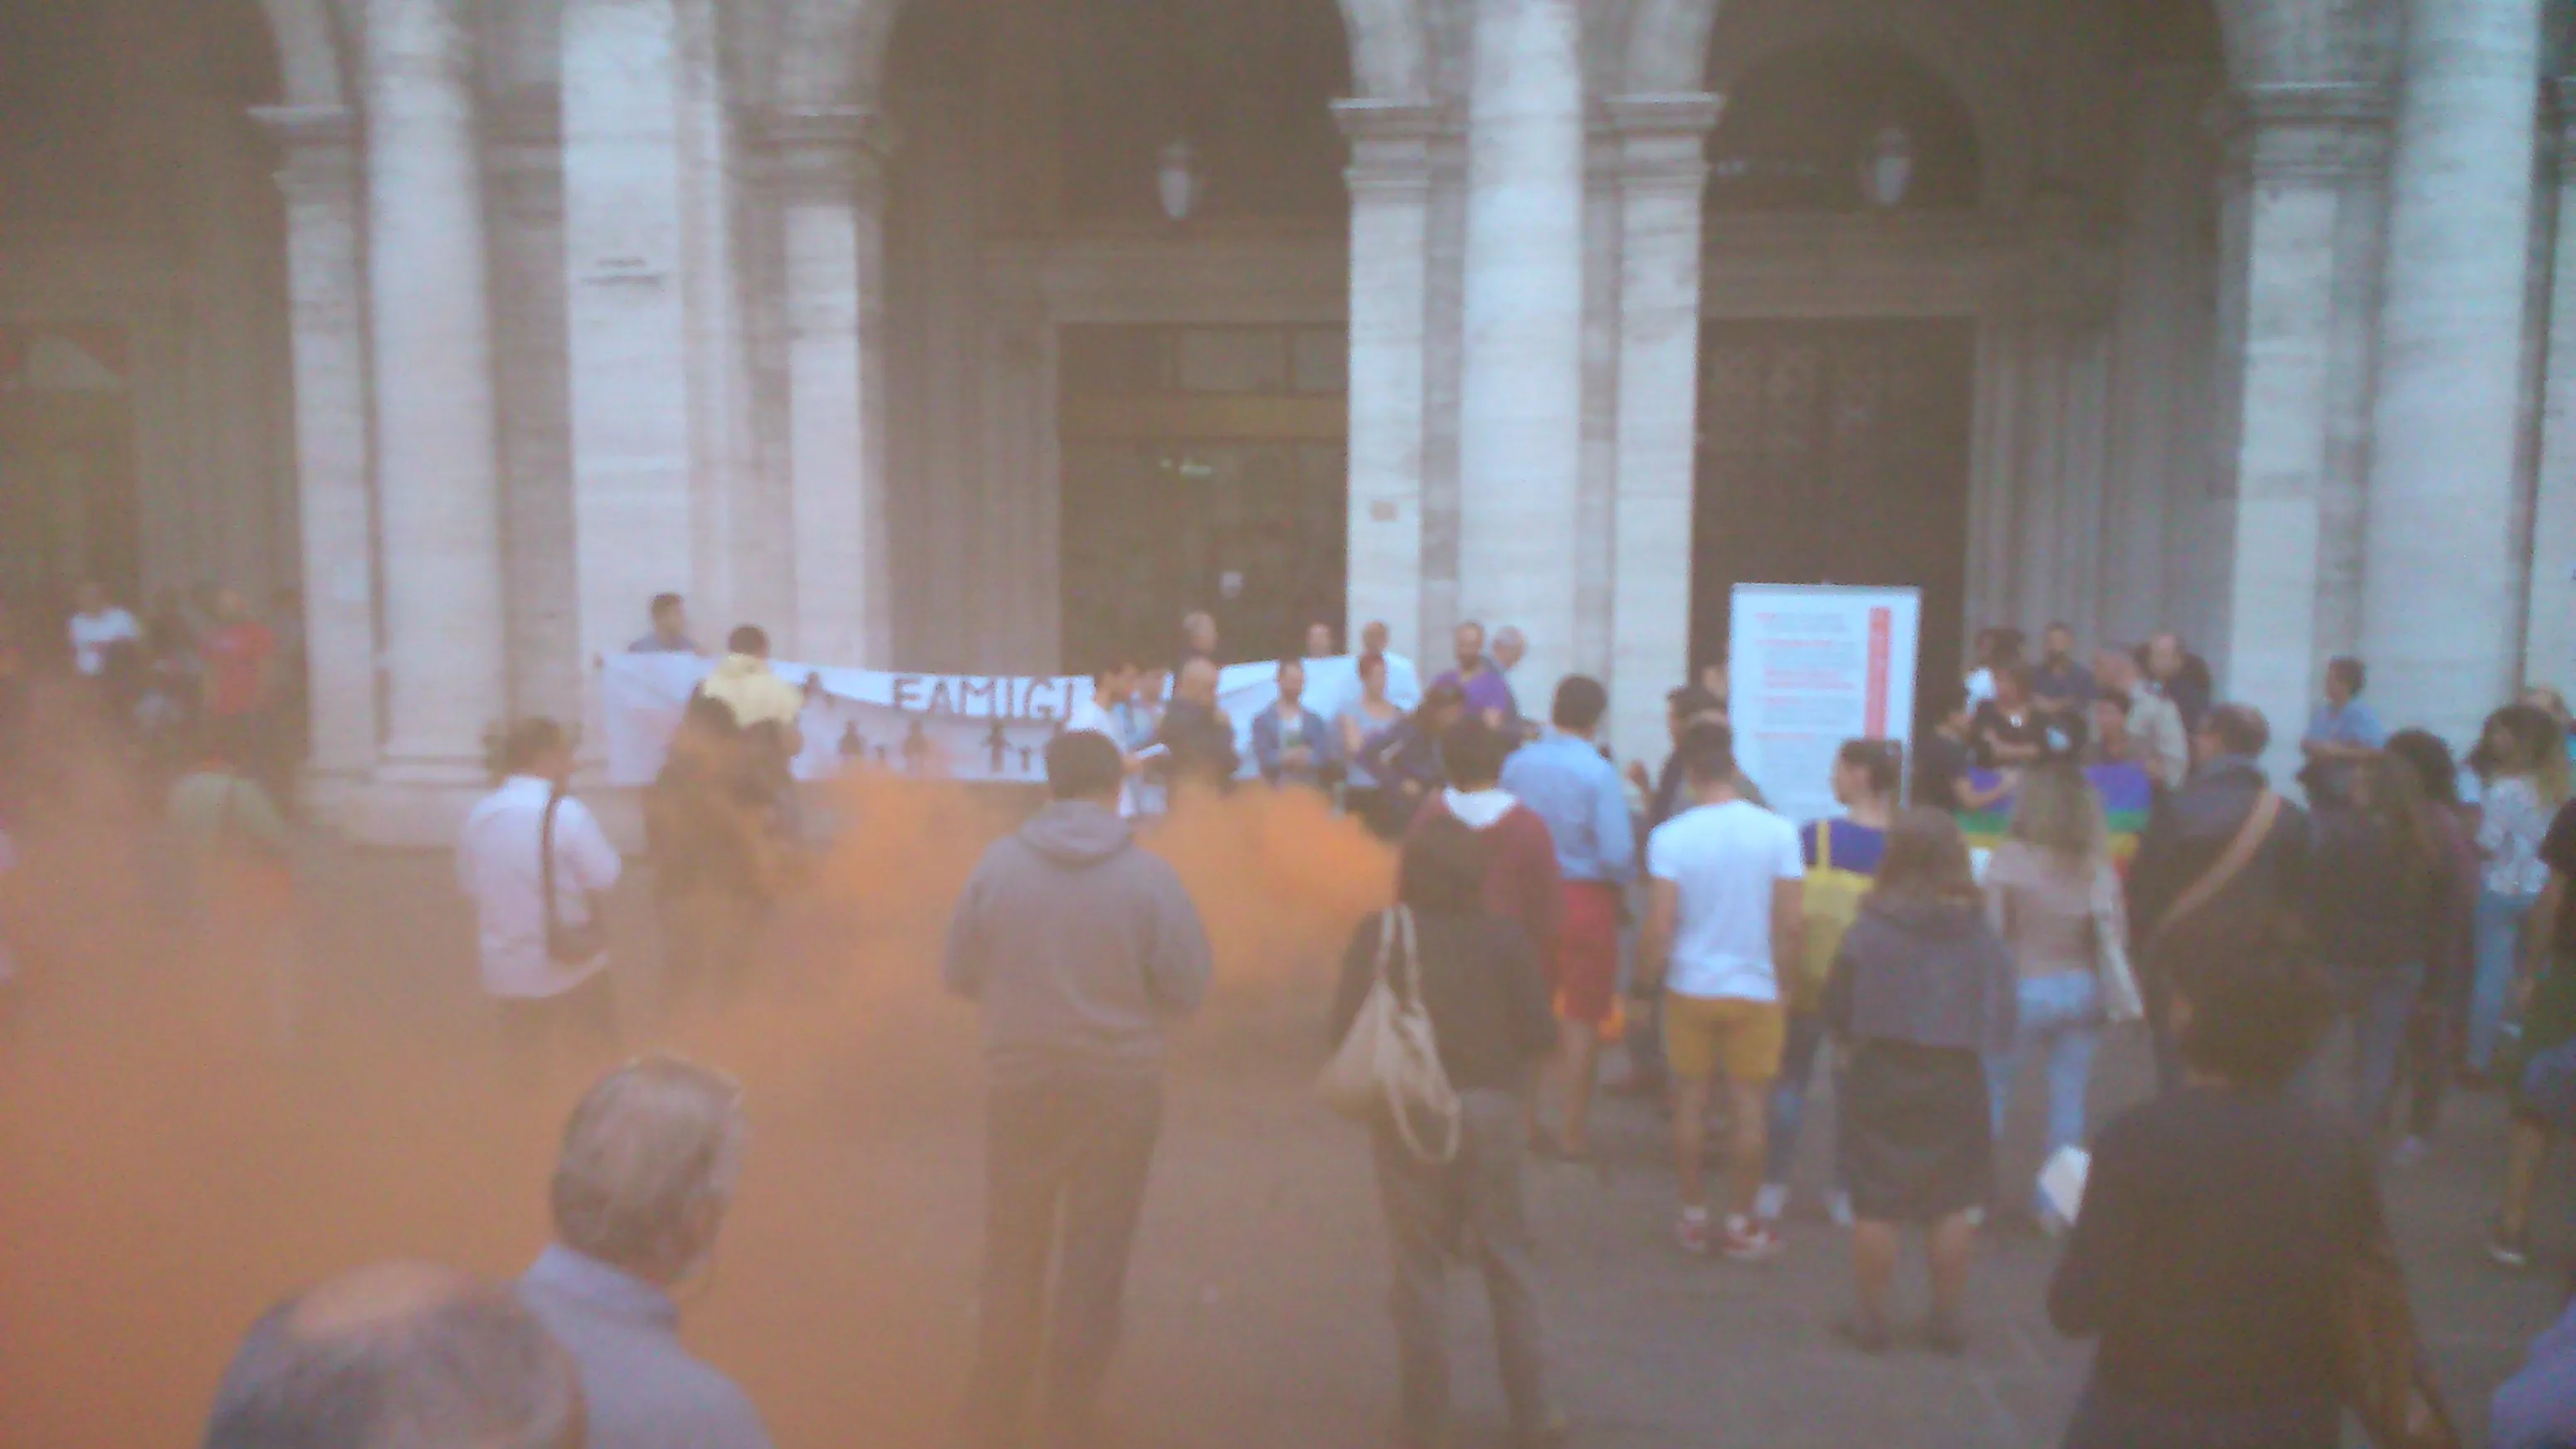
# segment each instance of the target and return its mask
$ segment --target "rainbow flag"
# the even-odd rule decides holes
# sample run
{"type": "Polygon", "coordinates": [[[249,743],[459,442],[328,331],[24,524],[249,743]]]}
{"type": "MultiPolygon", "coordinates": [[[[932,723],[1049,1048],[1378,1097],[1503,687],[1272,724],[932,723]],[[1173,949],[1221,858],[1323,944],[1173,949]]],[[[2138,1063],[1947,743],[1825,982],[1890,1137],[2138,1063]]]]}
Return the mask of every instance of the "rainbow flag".
{"type": "MultiPolygon", "coordinates": [[[[2123,764],[2089,766],[2084,773],[2102,799],[2108,820],[2114,858],[2124,869],[2134,855],[2151,810],[2153,794],[2152,780],[2141,767],[2123,764]]],[[[1991,850],[2005,838],[2015,799],[2008,792],[1981,810],[1956,811],[1956,818],[1972,849],[1991,850]]],[[[1978,769],[1969,774],[1970,785],[1981,794],[2003,784],[2002,774],[1978,769]]]]}

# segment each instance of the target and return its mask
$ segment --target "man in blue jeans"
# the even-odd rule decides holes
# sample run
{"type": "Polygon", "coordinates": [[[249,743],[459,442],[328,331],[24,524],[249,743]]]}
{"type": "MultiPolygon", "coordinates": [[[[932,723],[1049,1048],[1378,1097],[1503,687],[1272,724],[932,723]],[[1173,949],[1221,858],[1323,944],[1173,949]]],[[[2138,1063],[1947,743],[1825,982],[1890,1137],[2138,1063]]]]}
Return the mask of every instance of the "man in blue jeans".
{"type": "Polygon", "coordinates": [[[1196,1009],[1211,977],[1210,950],[1201,920],[1172,867],[1138,847],[1116,808],[1125,773],[1117,745],[1086,730],[1057,736],[1046,752],[1052,803],[985,854],[954,911],[942,974],[950,991],[981,1003],[990,1089],[987,1143],[987,1225],[977,1360],[966,1411],[971,1445],[986,1449],[1025,1444],[1041,1340],[1048,1344],[1043,1443],[1073,1447],[1096,1441],[1096,1404],[1121,1328],[1122,1287],[1160,1122],[1164,1021],[1196,1009]]]}

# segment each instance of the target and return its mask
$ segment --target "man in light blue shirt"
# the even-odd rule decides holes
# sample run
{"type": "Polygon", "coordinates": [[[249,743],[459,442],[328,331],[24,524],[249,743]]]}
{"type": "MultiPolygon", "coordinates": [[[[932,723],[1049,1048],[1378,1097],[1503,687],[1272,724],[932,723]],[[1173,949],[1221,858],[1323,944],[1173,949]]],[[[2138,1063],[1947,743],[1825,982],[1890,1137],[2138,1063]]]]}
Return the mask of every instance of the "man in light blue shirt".
{"type": "Polygon", "coordinates": [[[1537,814],[1550,830],[1564,890],[1557,959],[1547,964],[1560,1020],[1561,1053],[1567,1072],[1564,1128],[1556,1146],[1561,1155],[1577,1161],[1589,1157],[1588,1117],[1602,1030],[1613,1015],[1618,988],[1620,920],[1624,889],[1637,878],[1636,841],[1623,784],[1616,769],[1593,742],[1607,707],[1606,691],[1598,681],[1576,674],[1559,683],[1552,706],[1553,730],[1511,755],[1502,772],[1501,788],[1537,814]]]}
{"type": "Polygon", "coordinates": [[[578,1364],[588,1421],[587,1449],[770,1449],[770,1439],[749,1400],[725,1375],[688,1354],[677,1337],[674,1289],[699,1277],[711,1258],[739,1167],[744,1131],[739,1088],[718,1074],[672,1056],[650,1056],[599,1082],[575,1109],[551,1188],[557,1238],[518,1281],[519,1298],[578,1364]]]}
{"type": "Polygon", "coordinates": [[[2366,667],[2358,658],[2339,657],[2329,661],[2325,671],[2325,700],[2313,713],[2300,745],[2308,765],[2301,778],[2312,796],[2332,800],[2347,795],[2351,777],[2358,763],[2381,750],[2386,742],[2386,730],[2371,709],[2360,697],[2366,685],[2366,667]]]}

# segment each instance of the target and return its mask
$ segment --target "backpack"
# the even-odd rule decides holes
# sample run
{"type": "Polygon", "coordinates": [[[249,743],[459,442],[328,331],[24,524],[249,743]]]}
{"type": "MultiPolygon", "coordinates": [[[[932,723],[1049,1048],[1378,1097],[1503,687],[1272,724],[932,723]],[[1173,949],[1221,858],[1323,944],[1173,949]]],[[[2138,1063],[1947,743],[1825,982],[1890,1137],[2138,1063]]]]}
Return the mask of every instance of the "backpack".
{"type": "Polygon", "coordinates": [[[1833,865],[1831,822],[1819,820],[1810,827],[1815,833],[1815,864],[1808,869],[1803,888],[1804,945],[1798,980],[1793,985],[1798,1002],[1811,1002],[1820,996],[1846,934],[1860,913],[1861,905],[1874,886],[1874,875],[1833,865]]]}

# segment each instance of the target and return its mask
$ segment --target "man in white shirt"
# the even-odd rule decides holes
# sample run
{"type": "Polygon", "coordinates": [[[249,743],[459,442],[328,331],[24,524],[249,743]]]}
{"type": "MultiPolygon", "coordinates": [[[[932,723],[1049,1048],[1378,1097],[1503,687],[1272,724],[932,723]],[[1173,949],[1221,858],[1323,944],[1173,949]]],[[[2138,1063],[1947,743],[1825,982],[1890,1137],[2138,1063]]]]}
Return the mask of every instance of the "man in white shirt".
{"type": "Polygon", "coordinates": [[[1639,945],[1639,968],[1645,982],[1662,984],[1666,1057],[1678,1087],[1673,1126],[1682,1204],[1678,1232],[1683,1247],[1695,1253],[1721,1251],[1732,1260],[1754,1262],[1776,1257],[1785,1245],[1752,1211],[1765,1166],[1767,1101],[1786,1038],[1777,964],[1801,959],[1804,864],[1796,828],[1739,796],[1731,729],[1713,724],[1690,728],[1677,749],[1695,805],[1654,830],[1648,843],[1649,914],[1639,945]],[[1717,1077],[1723,1074],[1729,1093],[1729,1210],[1721,1233],[1712,1231],[1702,1165],[1705,1120],[1717,1077]]]}
{"type": "Polygon", "coordinates": [[[571,741],[560,725],[538,717],[513,726],[504,747],[508,778],[472,810],[463,826],[457,854],[459,884],[477,906],[481,986],[496,1006],[510,1069],[523,1081],[541,1072],[558,1039],[610,1051],[617,1038],[614,992],[598,927],[605,896],[618,882],[622,861],[586,807],[567,792],[574,763],[571,741]],[[552,910],[546,898],[548,814],[552,814],[552,910]]]}
{"type": "Polygon", "coordinates": [[[110,602],[103,587],[95,582],[83,582],[76,593],[76,609],[67,626],[75,668],[82,677],[96,679],[104,673],[113,646],[140,642],[139,626],[130,612],[110,602]]]}
{"type": "Polygon", "coordinates": [[[1094,732],[1103,736],[1119,749],[1127,779],[1120,796],[1119,813],[1123,818],[1134,818],[1140,811],[1137,780],[1143,765],[1131,748],[1119,718],[1120,708],[1133,702],[1143,668],[1134,658],[1121,654],[1110,668],[1094,673],[1094,690],[1089,696],[1076,699],[1064,723],[1064,733],[1094,732]]]}

